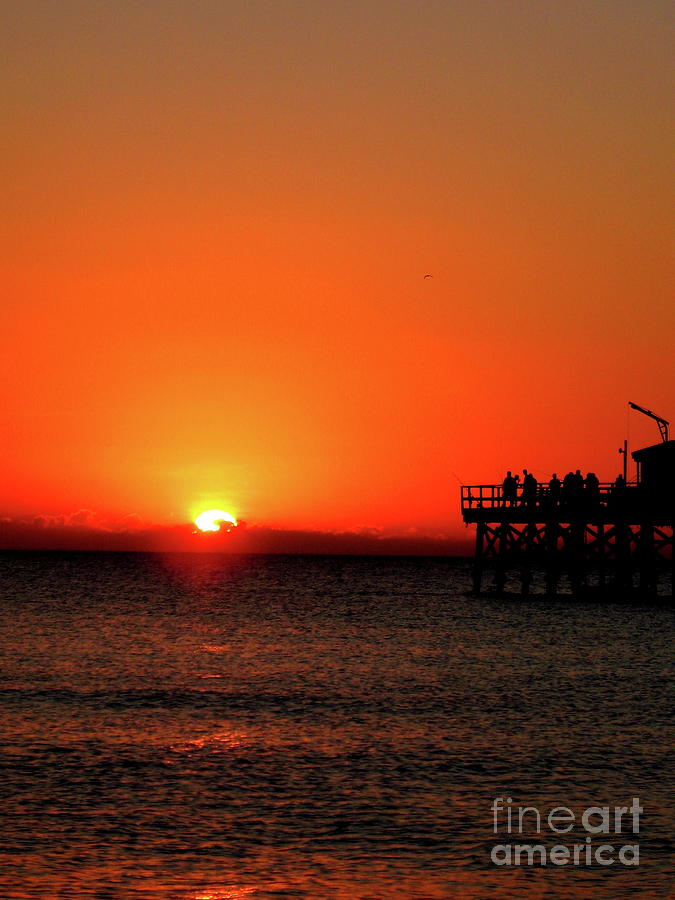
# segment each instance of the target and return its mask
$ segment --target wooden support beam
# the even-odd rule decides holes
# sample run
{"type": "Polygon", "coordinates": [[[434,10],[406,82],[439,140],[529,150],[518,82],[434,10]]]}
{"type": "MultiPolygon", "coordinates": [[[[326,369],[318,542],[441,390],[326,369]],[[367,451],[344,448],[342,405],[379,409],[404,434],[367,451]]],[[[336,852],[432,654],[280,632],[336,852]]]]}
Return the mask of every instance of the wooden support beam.
{"type": "Polygon", "coordinates": [[[639,529],[637,551],[639,566],[639,577],[640,591],[645,595],[654,596],[657,591],[656,557],[654,545],[654,526],[643,522],[639,529]]]}
{"type": "Polygon", "coordinates": [[[526,525],[521,534],[521,592],[523,596],[528,596],[530,592],[532,573],[533,556],[534,550],[539,538],[539,530],[534,522],[526,525]]]}
{"type": "Polygon", "coordinates": [[[557,522],[550,521],[546,526],[545,540],[546,580],[546,591],[547,595],[552,596],[557,593],[560,566],[558,546],[560,526],[557,522]]]}
{"type": "Polygon", "coordinates": [[[654,597],[663,591],[663,574],[668,568],[674,577],[673,526],[650,522],[638,524],[621,518],[609,523],[606,517],[589,521],[580,518],[567,520],[549,515],[542,521],[523,520],[522,510],[500,505],[498,521],[490,522],[487,518],[477,521],[475,554],[472,573],[474,594],[480,594],[484,589],[484,576],[488,567],[494,571],[494,589],[499,596],[504,594],[509,576],[519,576],[520,594],[526,596],[531,593],[534,571],[543,567],[547,595],[554,596],[558,593],[561,574],[567,573],[573,593],[581,592],[585,587],[594,586],[605,590],[610,586],[619,592],[654,597]]]}
{"type": "Polygon", "coordinates": [[[480,522],[477,527],[476,542],[473,569],[473,593],[480,596],[482,584],[483,560],[483,549],[486,533],[486,523],[480,522]]]}
{"type": "Polygon", "coordinates": [[[496,561],[495,576],[495,585],[497,596],[503,596],[505,587],[506,575],[506,555],[508,551],[508,525],[505,521],[499,524],[498,533],[498,537],[496,561]]]}

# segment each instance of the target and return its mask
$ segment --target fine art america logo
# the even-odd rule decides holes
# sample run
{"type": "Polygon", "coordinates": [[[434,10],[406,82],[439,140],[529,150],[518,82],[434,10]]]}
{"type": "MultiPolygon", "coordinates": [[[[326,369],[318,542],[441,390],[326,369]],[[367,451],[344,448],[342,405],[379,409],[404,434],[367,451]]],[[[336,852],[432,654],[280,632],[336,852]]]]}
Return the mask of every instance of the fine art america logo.
{"type": "Polygon", "coordinates": [[[566,806],[553,807],[544,814],[535,806],[512,806],[512,798],[497,797],[491,807],[495,834],[502,836],[522,835],[524,831],[542,834],[542,826],[554,836],[568,834],[574,828],[583,828],[585,835],[582,842],[551,844],[551,836],[546,843],[500,843],[493,846],[490,854],[492,862],[498,866],[570,865],[581,866],[599,865],[610,866],[616,863],[631,866],[639,866],[639,845],[630,835],[639,834],[639,819],[643,809],[638,798],[632,798],[632,806],[590,806],[578,816],[566,806]]]}

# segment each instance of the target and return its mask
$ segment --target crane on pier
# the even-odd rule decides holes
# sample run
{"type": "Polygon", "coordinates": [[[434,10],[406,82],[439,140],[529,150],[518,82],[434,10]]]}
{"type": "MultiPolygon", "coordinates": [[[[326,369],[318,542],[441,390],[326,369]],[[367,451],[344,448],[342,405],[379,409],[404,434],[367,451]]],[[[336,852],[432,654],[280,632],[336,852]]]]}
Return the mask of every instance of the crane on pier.
{"type": "Polygon", "coordinates": [[[638,405],[630,401],[629,402],[629,406],[633,409],[655,420],[658,426],[661,438],[664,443],[668,441],[668,435],[669,421],[655,414],[650,410],[645,409],[638,405]]]}

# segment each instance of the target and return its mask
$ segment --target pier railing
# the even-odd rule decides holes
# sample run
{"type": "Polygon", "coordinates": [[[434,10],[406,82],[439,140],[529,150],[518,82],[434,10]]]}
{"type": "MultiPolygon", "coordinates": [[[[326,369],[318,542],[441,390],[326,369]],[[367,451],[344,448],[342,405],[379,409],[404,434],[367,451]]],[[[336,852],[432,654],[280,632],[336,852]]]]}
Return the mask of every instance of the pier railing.
{"type": "Polygon", "coordinates": [[[461,508],[464,519],[469,522],[509,520],[557,519],[582,518],[589,521],[593,518],[631,520],[637,521],[645,517],[671,521],[673,517],[672,498],[659,496],[639,485],[624,485],[613,483],[600,483],[596,488],[585,487],[570,491],[551,492],[548,484],[538,484],[535,491],[529,491],[520,484],[514,492],[505,492],[503,484],[463,485],[461,489],[461,508]]]}
{"type": "Polygon", "coordinates": [[[601,483],[595,491],[582,490],[567,496],[562,492],[557,496],[552,496],[548,484],[538,484],[534,494],[528,494],[522,485],[517,486],[515,494],[505,495],[503,484],[476,485],[470,486],[462,485],[461,493],[462,501],[462,510],[474,508],[497,508],[527,504],[557,506],[574,502],[588,501],[606,505],[614,499],[625,497],[626,493],[633,490],[634,486],[617,487],[614,483],[601,483]]]}

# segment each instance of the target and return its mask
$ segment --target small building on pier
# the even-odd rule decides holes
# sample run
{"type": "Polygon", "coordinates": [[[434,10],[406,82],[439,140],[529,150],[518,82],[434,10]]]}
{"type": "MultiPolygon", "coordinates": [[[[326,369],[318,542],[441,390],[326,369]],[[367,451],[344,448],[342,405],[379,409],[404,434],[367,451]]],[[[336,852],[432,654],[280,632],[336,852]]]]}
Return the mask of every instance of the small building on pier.
{"type": "Polygon", "coordinates": [[[637,466],[637,483],[649,492],[658,491],[672,498],[675,493],[675,441],[668,440],[657,444],[643,448],[632,453],[632,457],[637,466]]]}

